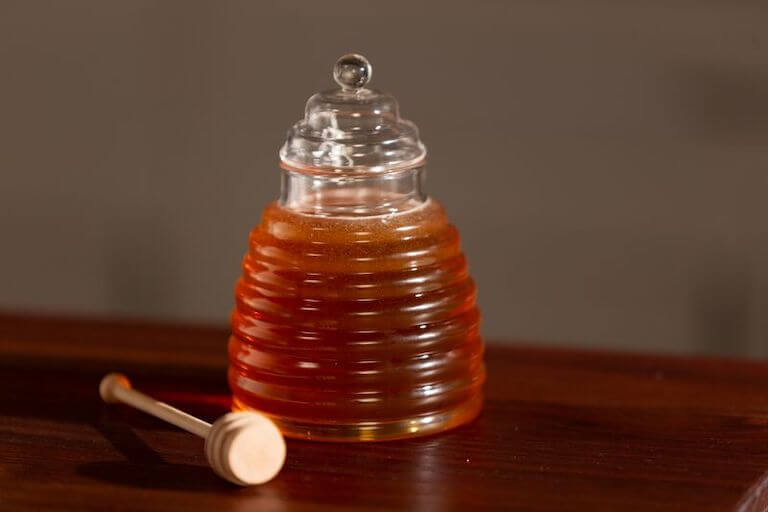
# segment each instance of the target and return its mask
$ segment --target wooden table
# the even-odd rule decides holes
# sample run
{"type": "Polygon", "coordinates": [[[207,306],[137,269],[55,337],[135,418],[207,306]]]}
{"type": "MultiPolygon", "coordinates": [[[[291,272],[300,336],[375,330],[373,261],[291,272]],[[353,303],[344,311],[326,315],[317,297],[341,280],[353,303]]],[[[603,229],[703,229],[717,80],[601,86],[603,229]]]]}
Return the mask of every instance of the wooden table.
{"type": "Polygon", "coordinates": [[[96,390],[100,378],[107,371],[120,370],[131,376],[137,387],[211,421],[228,409],[228,392],[224,378],[226,329],[101,322],[88,320],[0,315],[0,511],[74,510],[252,511],[411,510],[679,510],[684,511],[767,510],[768,454],[768,364],[734,360],[664,357],[489,344],[487,404],[479,420],[454,432],[423,439],[375,444],[329,444],[289,440],[287,465],[277,479],[261,487],[241,489],[220,480],[206,467],[201,440],[126,407],[101,404],[96,390]]]}

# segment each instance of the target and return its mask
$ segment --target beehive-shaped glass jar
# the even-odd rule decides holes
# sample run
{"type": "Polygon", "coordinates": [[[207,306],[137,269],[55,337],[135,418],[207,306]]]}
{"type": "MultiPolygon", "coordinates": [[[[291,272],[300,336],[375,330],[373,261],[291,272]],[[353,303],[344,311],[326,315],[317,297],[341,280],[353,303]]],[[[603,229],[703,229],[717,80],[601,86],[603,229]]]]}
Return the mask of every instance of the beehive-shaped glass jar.
{"type": "Polygon", "coordinates": [[[229,350],[229,378],[235,409],[256,409],[270,416],[287,436],[318,440],[351,441],[399,439],[438,432],[471,421],[480,412],[485,374],[475,287],[459,244],[459,233],[446,217],[442,206],[423,192],[426,151],[413,124],[399,117],[397,101],[390,95],[366,87],[372,68],[364,57],[350,53],[337,61],[333,74],[340,88],[315,94],[308,100],[304,118],[292,127],[280,152],[282,187],[280,200],[267,206],[260,224],[252,231],[236,293],[229,350]]]}

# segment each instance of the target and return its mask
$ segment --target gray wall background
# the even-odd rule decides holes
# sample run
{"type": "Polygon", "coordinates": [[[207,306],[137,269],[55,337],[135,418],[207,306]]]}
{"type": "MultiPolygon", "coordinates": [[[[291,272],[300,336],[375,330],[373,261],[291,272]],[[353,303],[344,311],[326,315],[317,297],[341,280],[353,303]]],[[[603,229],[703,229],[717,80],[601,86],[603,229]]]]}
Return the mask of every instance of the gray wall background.
{"type": "Polygon", "coordinates": [[[0,0],[0,308],[219,323],[226,323],[247,234],[279,187],[276,153],[287,127],[300,117],[304,101],[313,91],[331,86],[330,69],[339,54],[357,50],[373,60],[375,86],[395,93],[406,117],[416,121],[430,150],[429,192],[444,202],[460,230],[480,289],[487,338],[649,350],[768,356],[768,7],[764,2],[682,1],[354,2],[319,2],[0,0]]]}

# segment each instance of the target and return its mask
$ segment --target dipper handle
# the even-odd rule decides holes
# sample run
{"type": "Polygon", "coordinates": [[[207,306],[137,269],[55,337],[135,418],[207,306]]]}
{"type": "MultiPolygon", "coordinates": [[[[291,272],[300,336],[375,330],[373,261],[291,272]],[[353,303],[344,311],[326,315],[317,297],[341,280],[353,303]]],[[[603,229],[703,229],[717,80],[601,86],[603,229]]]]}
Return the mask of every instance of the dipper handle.
{"type": "Polygon", "coordinates": [[[156,400],[132,388],[129,380],[125,375],[118,373],[110,373],[101,380],[99,391],[102,399],[109,404],[119,402],[124,403],[172,424],[200,437],[206,438],[212,426],[208,423],[167,404],[156,400]]]}

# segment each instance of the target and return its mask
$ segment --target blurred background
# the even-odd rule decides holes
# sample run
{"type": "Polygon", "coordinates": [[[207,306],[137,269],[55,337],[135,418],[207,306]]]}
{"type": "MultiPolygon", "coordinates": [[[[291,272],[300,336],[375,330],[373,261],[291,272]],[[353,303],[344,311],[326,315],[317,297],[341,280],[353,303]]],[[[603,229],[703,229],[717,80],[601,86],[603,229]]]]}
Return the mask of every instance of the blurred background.
{"type": "Polygon", "coordinates": [[[226,324],[248,233],[280,188],[276,154],[287,128],[300,117],[308,95],[332,85],[331,68],[337,57],[351,50],[365,54],[374,65],[373,85],[397,95],[403,115],[417,123],[430,150],[428,192],[442,201],[459,228],[479,287],[485,334],[490,341],[527,341],[621,349],[768,356],[768,5],[757,1],[632,1],[324,2],[0,0],[0,309],[226,324]]]}

